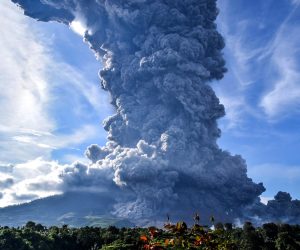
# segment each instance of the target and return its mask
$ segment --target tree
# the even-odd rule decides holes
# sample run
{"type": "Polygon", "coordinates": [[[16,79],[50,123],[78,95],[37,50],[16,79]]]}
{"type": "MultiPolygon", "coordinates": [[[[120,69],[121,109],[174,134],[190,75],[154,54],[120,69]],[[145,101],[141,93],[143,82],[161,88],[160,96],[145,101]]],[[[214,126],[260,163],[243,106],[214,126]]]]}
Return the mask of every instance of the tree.
{"type": "Polygon", "coordinates": [[[241,249],[250,250],[254,250],[261,249],[261,248],[263,245],[263,239],[261,235],[257,232],[256,231],[251,222],[245,222],[244,226],[243,227],[243,232],[242,234],[240,243],[241,249]]]}
{"type": "Polygon", "coordinates": [[[278,234],[278,237],[275,243],[276,247],[276,249],[281,250],[296,250],[300,249],[300,245],[296,243],[296,241],[290,236],[288,232],[282,232],[278,234]]]}

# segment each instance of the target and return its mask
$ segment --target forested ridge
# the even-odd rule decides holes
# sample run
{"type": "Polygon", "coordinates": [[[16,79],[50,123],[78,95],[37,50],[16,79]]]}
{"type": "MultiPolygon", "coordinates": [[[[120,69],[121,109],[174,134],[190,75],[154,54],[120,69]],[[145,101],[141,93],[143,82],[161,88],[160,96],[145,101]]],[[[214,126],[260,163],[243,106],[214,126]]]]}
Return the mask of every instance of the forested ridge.
{"type": "Polygon", "coordinates": [[[230,223],[215,223],[212,217],[212,225],[208,226],[203,226],[196,222],[193,226],[188,227],[185,222],[179,222],[175,224],[167,222],[162,230],[156,227],[142,228],[119,228],[112,226],[106,228],[94,227],[90,227],[72,228],[66,225],[59,227],[56,226],[48,227],[29,221],[24,227],[0,227],[0,250],[31,250],[35,249],[44,250],[97,250],[112,249],[117,250],[152,249],[156,250],[169,249],[243,249],[251,250],[262,249],[276,249],[283,250],[300,249],[300,225],[279,224],[271,223],[264,224],[260,227],[254,227],[250,222],[246,222],[242,227],[236,227],[230,223]]]}

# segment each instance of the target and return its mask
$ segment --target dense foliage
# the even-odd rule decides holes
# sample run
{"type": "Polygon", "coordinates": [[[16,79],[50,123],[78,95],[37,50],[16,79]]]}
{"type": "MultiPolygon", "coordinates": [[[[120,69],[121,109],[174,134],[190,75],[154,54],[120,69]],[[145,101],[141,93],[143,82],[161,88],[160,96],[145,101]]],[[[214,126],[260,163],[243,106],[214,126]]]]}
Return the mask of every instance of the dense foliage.
{"type": "Polygon", "coordinates": [[[105,228],[93,227],[69,228],[67,225],[60,227],[55,226],[47,228],[40,224],[29,222],[23,227],[14,228],[4,227],[0,227],[0,250],[82,250],[102,250],[106,249],[115,250],[125,250],[152,249],[156,250],[169,249],[250,249],[276,249],[283,250],[300,249],[300,225],[277,224],[271,223],[265,224],[261,227],[257,228],[253,227],[251,223],[247,222],[242,228],[234,227],[228,223],[224,224],[218,223],[215,224],[212,219],[214,225],[213,229],[206,226],[202,226],[196,223],[189,229],[184,221],[176,224],[166,223],[164,230],[153,227],[147,228],[119,228],[112,226],[105,228]]]}

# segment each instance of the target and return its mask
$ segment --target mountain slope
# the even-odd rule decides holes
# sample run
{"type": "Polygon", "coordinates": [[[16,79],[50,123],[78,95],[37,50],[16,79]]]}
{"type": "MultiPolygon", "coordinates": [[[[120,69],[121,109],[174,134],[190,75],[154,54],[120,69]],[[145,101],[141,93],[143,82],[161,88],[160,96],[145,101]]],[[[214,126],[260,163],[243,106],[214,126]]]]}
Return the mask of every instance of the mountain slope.
{"type": "Polygon", "coordinates": [[[33,201],[28,203],[6,207],[0,209],[0,226],[12,226],[14,227],[23,225],[28,221],[35,221],[36,223],[40,223],[47,226],[67,224],[74,227],[81,226],[99,226],[104,227],[109,225],[124,226],[134,226],[129,221],[120,219],[112,216],[109,212],[113,210],[114,199],[100,193],[74,192],[70,192],[61,195],[57,195],[33,201]]]}

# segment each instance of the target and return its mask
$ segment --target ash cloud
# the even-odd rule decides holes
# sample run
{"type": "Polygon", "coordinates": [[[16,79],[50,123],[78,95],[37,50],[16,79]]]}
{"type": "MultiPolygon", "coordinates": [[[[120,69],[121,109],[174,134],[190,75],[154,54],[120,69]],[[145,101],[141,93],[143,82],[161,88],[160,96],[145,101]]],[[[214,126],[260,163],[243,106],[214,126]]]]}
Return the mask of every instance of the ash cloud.
{"type": "Polygon", "coordinates": [[[26,15],[41,21],[55,21],[67,24],[82,19],[87,30],[83,38],[99,58],[101,58],[104,66],[99,74],[102,88],[111,94],[111,102],[117,113],[104,121],[104,127],[108,133],[108,142],[103,148],[92,144],[86,151],[86,156],[93,162],[88,166],[78,163],[66,168],[61,175],[65,188],[91,188],[113,193],[116,200],[114,215],[139,220],[143,218],[155,219],[164,217],[166,213],[172,213],[175,218],[190,218],[195,211],[200,211],[205,219],[213,213],[217,219],[228,220],[243,216],[245,209],[257,204],[258,197],[265,189],[261,183],[257,184],[247,177],[247,166],[241,156],[234,156],[218,147],[216,142],[221,133],[216,121],[226,113],[208,82],[221,79],[226,71],[222,51],[225,43],[216,28],[215,20],[217,16],[216,0],[114,0],[38,0],[33,2],[26,0],[12,0],[23,8],[26,15]]]}
{"type": "Polygon", "coordinates": [[[257,198],[256,202],[245,208],[244,213],[244,220],[250,220],[259,225],[263,223],[276,222],[281,223],[296,224],[300,224],[300,200],[293,200],[290,194],[286,192],[279,191],[275,196],[273,200],[269,200],[266,205],[262,203],[257,198]]]}

